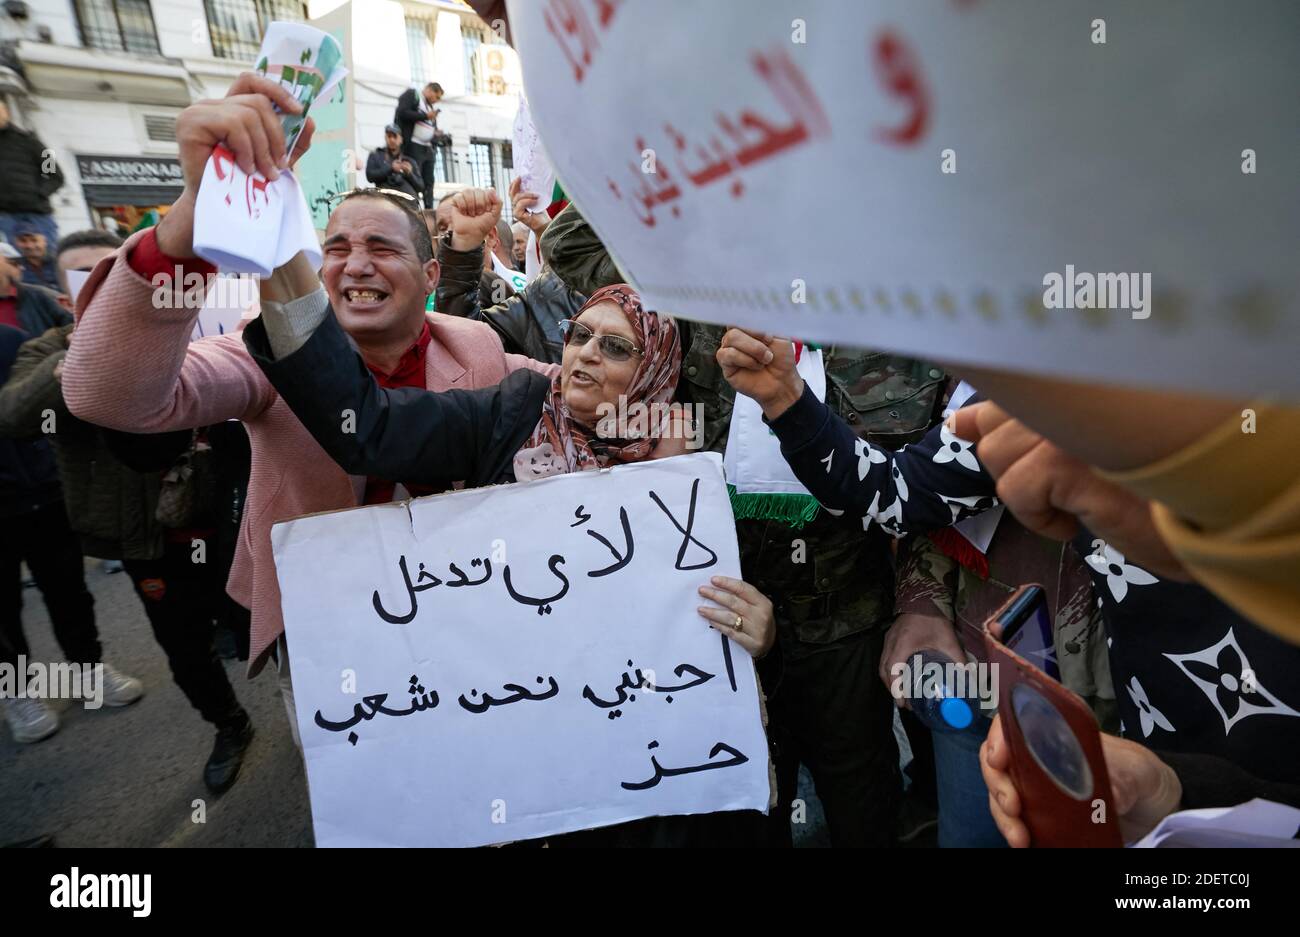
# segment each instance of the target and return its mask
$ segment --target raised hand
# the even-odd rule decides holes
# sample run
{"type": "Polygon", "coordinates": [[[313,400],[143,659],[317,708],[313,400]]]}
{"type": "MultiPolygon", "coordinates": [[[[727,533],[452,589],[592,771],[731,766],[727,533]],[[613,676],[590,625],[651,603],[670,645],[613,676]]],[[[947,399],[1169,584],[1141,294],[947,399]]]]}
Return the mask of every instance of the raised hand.
{"type": "Polygon", "coordinates": [[[494,229],[500,217],[502,206],[501,200],[493,189],[467,189],[459,192],[451,199],[451,248],[458,251],[470,251],[482,245],[488,233],[494,229]]]}
{"type": "Polygon", "coordinates": [[[206,164],[216,146],[224,143],[233,155],[237,165],[247,174],[260,173],[268,179],[276,179],[282,169],[290,168],[309,147],[314,131],[314,122],[309,118],[291,154],[287,152],[280,114],[275,108],[294,115],[301,112],[303,106],[278,83],[253,73],[243,73],[232,84],[225,98],[199,101],[182,111],[176,122],[176,134],[185,188],[181,196],[159,224],[156,232],[159,248],[167,255],[180,258],[192,256],[193,206],[206,164]]]}
{"type": "Polygon", "coordinates": [[[253,73],[243,73],[235,81],[224,98],[199,101],[184,110],[177,119],[176,132],[180,160],[186,188],[197,190],[206,163],[216,145],[224,142],[243,171],[249,174],[259,172],[268,179],[278,178],[280,170],[290,167],[310,144],[312,127],[308,126],[300,137],[292,154],[287,153],[280,112],[295,114],[302,112],[302,106],[280,83],[253,73]]]}
{"type": "Polygon", "coordinates": [[[1092,532],[1156,575],[1182,581],[1189,579],[1186,569],[1163,542],[1152,521],[1149,501],[1099,476],[1093,469],[1006,413],[990,400],[959,409],[951,419],[950,427],[958,437],[976,442],[976,455],[997,482],[997,495],[1024,526],[1046,538],[1071,540],[1081,522],[1092,532]]]}
{"type": "Polygon", "coordinates": [[[725,333],[716,358],[722,368],[724,377],[736,391],[752,398],[758,402],[769,419],[774,419],[799,399],[803,391],[803,378],[797,373],[793,345],[789,340],[775,338],[764,334],[732,328],[725,333]]]}
{"type": "Polygon", "coordinates": [[[522,183],[520,178],[516,177],[510,184],[508,195],[511,199],[513,217],[527,226],[540,238],[551,220],[545,211],[537,212],[532,210],[539,201],[539,196],[532,192],[522,191],[522,183]]]}

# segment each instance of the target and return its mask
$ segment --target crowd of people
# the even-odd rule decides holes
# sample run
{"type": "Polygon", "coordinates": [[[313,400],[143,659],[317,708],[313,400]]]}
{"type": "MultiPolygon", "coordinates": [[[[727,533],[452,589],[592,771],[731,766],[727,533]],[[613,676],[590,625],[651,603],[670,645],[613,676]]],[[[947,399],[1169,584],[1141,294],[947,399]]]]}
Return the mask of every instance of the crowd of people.
{"type": "MultiPolygon", "coordinates": [[[[742,578],[702,583],[700,615],[754,657],[765,703],[775,796],[768,812],[658,818],[555,839],[555,844],[792,845],[801,766],[811,775],[834,846],[894,846],[936,825],[940,846],[1031,846],[1002,716],[983,714],[959,729],[924,722],[893,682],[899,665],[928,650],[955,661],[986,660],[984,625],[1024,583],[1044,585],[1055,676],[1094,711],[1125,840],[1140,836],[1173,811],[1265,798],[1300,806],[1300,552],[1297,543],[1296,409],[1259,403],[1259,432],[1244,444],[1235,426],[1242,405],[1043,380],[837,344],[823,348],[825,394],[799,376],[801,342],[649,311],[575,204],[545,207],[539,192],[468,189],[433,200],[438,84],[408,91],[365,169],[370,186],[344,194],[329,215],[319,273],[301,253],[261,282],[260,315],[240,332],[191,341],[193,318],[155,304],[155,278],[217,272],[193,251],[195,193],[213,147],[225,142],[243,170],[290,166],[311,144],[310,128],[289,153],[275,111],[299,108],[278,83],[244,74],[224,99],[185,109],[176,124],[185,191],[158,223],[127,238],[88,230],[56,239],[38,221],[58,180],[42,175],[2,225],[12,245],[0,245],[0,500],[5,519],[0,648],[8,662],[26,654],[19,565],[27,562],[67,660],[104,664],[108,705],[130,704],[145,688],[104,661],[82,557],[122,560],[180,689],[217,734],[203,780],[218,794],[235,782],[254,731],[212,644],[217,624],[241,635],[250,678],[272,666],[297,740],[291,662],[271,547],[272,524],[306,514],[671,457],[695,434],[706,451],[725,452],[738,397],[752,398],[811,502],[736,508],[742,578]],[[692,403],[701,425],[660,427],[646,437],[614,438],[598,429],[598,408],[619,403],[692,403]],[[500,271],[522,272],[532,236],[544,265],[517,290],[500,271]],[[90,275],[69,313],[69,271],[90,275]],[[196,542],[212,543],[216,561],[193,563],[196,542]],[[983,517],[982,537],[955,525],[983,517]],[[502,220],[502,199],[511,199],[514,226],[502,220]],[[900,728],[911,758],[900,768],[900,728]]],[[[38,700],[3,700],[13,739],[34,742],[58,730],[57,718],[38,700]]],[[[0,123],[0,163],[39,152],[0,123]]]]}

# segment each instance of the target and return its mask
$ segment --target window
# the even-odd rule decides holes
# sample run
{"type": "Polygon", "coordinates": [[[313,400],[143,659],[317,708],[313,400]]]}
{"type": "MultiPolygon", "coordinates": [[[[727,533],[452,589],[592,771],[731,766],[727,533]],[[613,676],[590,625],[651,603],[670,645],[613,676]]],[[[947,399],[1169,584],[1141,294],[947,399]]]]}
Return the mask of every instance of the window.
{"type": "Polygon", "coordinates": [[[160,49],[152,14],[148,0],[74,0],[79,27],[84,45],[90,48],[112,51],[122,51],[146,55],[160,55],[160,49]]]}
{"type": "Polygon", "coordinates": [[[159,142],[176,142],[175,126],[176,120],[176,115],[145,114],[143,119],[147,136],[150,141],[159,142]]]}
{"type": "Polygon", "coordinates": [[[277,20],[299,22],[306,21],[306,6],[298,0],[204,0],[213,52],[215,57],[251,62],[259,51],[263,34],[270,23],[277,20]]]}
{"type": "Polygon", "coordinates": [[[452,156],[452,146],[448,143],[433,146],[434,160],[434,183],[448,183],[456,181],[454,164],[452,156]]]}
{"type": "Polygon", "coordinates": [[[477,188],[494,188],[503,202],[502,217],[509,222],[513,221],[512,208],[509,201],[509,186],[514,177],[512,146],[509,142],[478,139],[471,139],[468,155],[468,162],[470,174],[469,184],[477,188]]]}
{"type": "Polygon", "coordinates": [[[478,188],[495,188],[492,157],[492,146],[489,141],[471,140],[468,157],[471,186],[478,188]]]}
{"type": "Polygon", "coordinates": [[[462,23],[461,32],[466,61],[465,72],[467,79],[467,86],[470,93],[477,94],[485,92],[485,82],[481,73],[478,50],[487,40],[486,30],[479,26],[462,23]]]}
{"type": "Polygon", "coordinates": [[[408,52],[410,66],[411,82],[417,87],[422,87],[431,81],[435,80],[432,74],[432,65],[434,57],[433,41],[435,24],[433,20],[408,16],[405,21],[408,52]]]}

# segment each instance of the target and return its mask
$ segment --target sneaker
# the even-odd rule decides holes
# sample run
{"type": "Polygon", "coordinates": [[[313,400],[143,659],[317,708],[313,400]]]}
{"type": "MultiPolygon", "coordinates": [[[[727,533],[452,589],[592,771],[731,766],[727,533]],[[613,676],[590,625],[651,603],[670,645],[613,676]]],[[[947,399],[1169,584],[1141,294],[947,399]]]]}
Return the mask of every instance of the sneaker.
{"type": "Polygon", "coordinates": [[[39,699],[22,698],[3,700],[5,719],[16,742],[23,743],[30,743],[42,740],[54,734],[59,728],[58,717],[39,699]]]}
{"type": "Polygon", "coordinates": [[[137,679],[121,673],[107,663],[103,663],[102,678],[103,704],[110,707],[119,707],[128,705],[138,700],[144,693],[142,682],[137,679]]]}
{"type": "Polygon", "coordinates": [[[217,733],[213,750],[204,768],[204,780],[206,785],[213,794],[221,795],[234,784],[239,774],[243,759],[254,735],[253,726],[245,713],[241,722],[220,729],[217,733]]]}

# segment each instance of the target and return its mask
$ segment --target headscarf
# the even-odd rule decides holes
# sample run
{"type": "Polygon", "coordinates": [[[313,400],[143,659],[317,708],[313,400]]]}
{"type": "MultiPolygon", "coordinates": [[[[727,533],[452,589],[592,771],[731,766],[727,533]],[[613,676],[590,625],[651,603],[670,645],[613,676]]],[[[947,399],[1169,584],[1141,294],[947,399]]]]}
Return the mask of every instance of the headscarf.
{"type": "MultiPolygon", "coordinates": [[[[602,437],[573,419],[561,391],[561,375],[557,375],[544,402],[541,418],[530,437],[515,457],[516,477],[520,480],[554,474],[595,469],[652,458],[661,440],[652,425],[647,438],[630,440],[602,437]]],[[[631,326],[643,355],[624,395],[629,410],[634,404],[669,404],[674,397],[682,358],[680,338],[674,320],[643,309],[638,293],[626,284],[615,284],[596,290],[572,318],[577,319],[586,310],[604,302],[616,302],[631,326]]]]}

